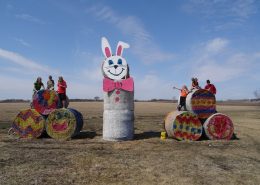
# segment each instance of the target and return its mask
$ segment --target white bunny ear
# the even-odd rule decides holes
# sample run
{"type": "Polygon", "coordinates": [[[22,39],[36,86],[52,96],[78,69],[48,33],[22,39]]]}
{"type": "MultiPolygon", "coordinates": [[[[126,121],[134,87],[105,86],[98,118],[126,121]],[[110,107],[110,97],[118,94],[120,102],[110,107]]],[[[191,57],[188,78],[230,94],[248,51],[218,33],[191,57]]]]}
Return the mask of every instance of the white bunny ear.
{"type": "Polygon", "coordinates": [[[122,56],[123,52],[124,47],[125,48],[129,48],[130,47],[129,44],[125,43],[126,42],[119,41],[117,46],[116,53],[117,56],[122,56]]]}
{"type": "Polygon", "coordinates": [[[103,53],[108,59],[111,55],[112,57],[112,51],[108,41],[105,37],[102,37],[101,41],[102,45],[101,44],[103,53]]]}

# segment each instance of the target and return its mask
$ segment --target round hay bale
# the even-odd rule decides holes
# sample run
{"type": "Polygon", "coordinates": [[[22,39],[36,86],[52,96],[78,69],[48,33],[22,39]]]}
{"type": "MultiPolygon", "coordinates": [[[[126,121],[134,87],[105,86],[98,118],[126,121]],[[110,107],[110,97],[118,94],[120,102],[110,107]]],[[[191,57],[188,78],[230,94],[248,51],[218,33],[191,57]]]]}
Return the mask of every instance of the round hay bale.
{"type": "Polygon", "coordinates": [[[197,115],[190,112],[184,111],[173,111],[169,113],[168,113],[164,121],[165,127],[168,137],[170,137],[174,138],[178,140],[197,140],[201,137],[203,128],[201,123],[197,115]]]}
{"type": "Polygon", "coordinates": [[[187,95],[186,100],[186,106],[187,110],[197,114],[200,119],[206,119],[211,115],[215,113],[216,113],[216,102],[215,95],[208,91],[208,90],[203,89],[199,89],[194,91],[193,91],[187,95]]]}
{"type": "Polygon", "coordinates": [[[51,90],[41,90],[34,94],[33,99],[33,108],[37,110],[37,111],[43,115],[47,115],[54,110],[57,109],[59,100],[58,96],[56,92],[57,91],[51,90]]]}
{"type": "Polygon", "coordinates": [[[46,130],[48,135],[53,138],[56,139],[65,139],[65,140],[75,136],[80,132],[83,126],[83,117],[81,113],[74,109],[68,108],[70,109],[61,108],[63,109],[57,109],[50,113],[47,119],[46,126],[46,130]]]}
{"type": "Polygon", "coordinates": [[[134,111],[128,110],[104,110],[103,117],[103,139],[109,141],[132,140],[134,136],[134,111]]]}
{"type": "Polygon", "coordinates": [[[205,122],[203,126],[207,137],[212,140],[221,140],[221,139],[225,140],[229,140],[232,138],[234,131],[234,127],[231,119],[226,115],[220,113],[216,113],[216,114],[211,115],[205,122]]]}
{"type": "Polygon", "coordinates": [[[129,92],[122,90],[113,90],[115,91],[107,92],[109,93],[105,92],[103,97],[104,101],[104,110],[128,110],[133,111],[134,109],[134,92],[129,92]]]}
{"type": "Polygon", "coordinates": [[[12,128],[16,135],[17,135],[21,138],[36,138],[40,137],[44,130],[45,122],[45,118],[34,109],[27,109],[19,112],[17,116],[15,118],[12,124],[12,128]]]}

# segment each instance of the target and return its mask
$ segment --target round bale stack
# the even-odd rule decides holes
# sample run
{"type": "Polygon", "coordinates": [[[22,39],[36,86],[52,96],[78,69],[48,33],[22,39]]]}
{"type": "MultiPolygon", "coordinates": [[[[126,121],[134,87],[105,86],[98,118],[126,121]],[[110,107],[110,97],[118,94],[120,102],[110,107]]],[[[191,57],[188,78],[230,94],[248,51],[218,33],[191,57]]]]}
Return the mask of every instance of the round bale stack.
{"type": "Polygon", "coordinates": [[[203,126],[207,137],[212,140],[218,140],[222,139],[225,140],[229,140],[232,138],[234,130],[234,128],[233,124],[231,120],[228,116],[225,115],[220,113],[216,113],[216,114],[211,115],[205,122],[203,126]]]}
{"type": "Polygon", "coordinates": [[[197,115],[200,119],[204,120],[206,119],[213,114],[216,113],[216,102],[215,95],[208,91],[209,90],[201,89],[197,89],[188,94],[186,98],[186,106],[187,110],[197,115]]]}
{"type": "Polygon", "coordinates": [[[13,121],[11,129],[13,130],[15,134],[19,136],[21,138],[37,138],[41,136],[44,130],[45,122],[45,118],[34,109],[27,109],[25,110],[20,111],[13,121]]]}
{"type": "Polygon", "coordinates": [[[52,90],[41,90],[34,94],[33,99],[33,106],[39,113],[43,115],[47,115],[54,110],[58,108],[59,99],[57,94],[56,91],[52,90]]]}
{"type": "Polygon", "coordinates": [[[63,108],[61,109],[57,109],[51,112],[47,118],[46,127],[47,134],[51,137],[55,139],[59,139],[66,140],[71,138],[79,134],[83,126],[83,118],[81,113],[74,109],[69,108],[67,109],[63,108]]]}
{"type": "Polygon", "coordinates": [[[202,125],[197,115],[187,111],[173,111],[169,113],[168,113],[166,117],[165,118],[165,129],[167,133],[168,137],[170,137],[174,138],[178,140],[197,140],[201,137],[202,133],[202,125]]]}

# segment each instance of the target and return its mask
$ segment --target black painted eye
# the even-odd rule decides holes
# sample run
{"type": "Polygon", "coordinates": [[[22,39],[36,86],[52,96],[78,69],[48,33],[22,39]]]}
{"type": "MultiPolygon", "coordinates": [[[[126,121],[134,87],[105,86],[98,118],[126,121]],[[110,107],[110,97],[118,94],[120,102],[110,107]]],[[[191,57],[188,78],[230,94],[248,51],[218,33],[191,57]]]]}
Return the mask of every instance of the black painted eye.
{"type": "Polygon", "coordinates": [[[113,65],[113,61],[111,60],[108,61],[109,65],[113,65]]]}
{"type": "Polygon", "coordinates": [[[69,116],[69,115],[66,111],[64,114],[65,119],[66,118],[70,117],[69,116]]]}
{"type": "Polygon", "coordinates": [[[118,59],[118,64],[121,65],[122,65],[122,59],[118,59]]]}
{"type": "Polygon", "coordinates": [[[61,118],[61,114],[58,112],[55,116],[55,117],[57,120],[61,118]]]}

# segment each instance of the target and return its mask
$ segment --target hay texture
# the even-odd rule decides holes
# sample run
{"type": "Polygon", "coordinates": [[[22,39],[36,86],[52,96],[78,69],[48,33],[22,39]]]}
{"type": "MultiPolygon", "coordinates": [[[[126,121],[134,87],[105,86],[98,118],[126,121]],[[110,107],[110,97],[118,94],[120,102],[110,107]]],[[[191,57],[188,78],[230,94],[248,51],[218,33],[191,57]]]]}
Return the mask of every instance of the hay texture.
{"type": "Polygon", "coordinates": [[[192,112],[197,115],[201,119],[206,119],[213,114],[216,113],[216,102],[215,95],[208,91],[209,90],[202,89],[198,89],[200,90],[196,90],[188,94],[186,98],[186,106],[187,110],[192,112]]]}
{"type": "Polygon", "coordinates": [[[173,111],[169,113],[166,115],[164,123],[165,125],[165,129],[167,133],[168,137],[170,137],[174,138],[178,140],[197,140],[201,137],[203,128],[201,123],[197,115],[190,112],[184,111],[173,111]]]}
{"type": "Polygon", "coordinates": [[[59,99],[57,94],[56,91],[52,90],[41,90],[34,94],[33,99],[33,105],[34,109],[36,109],[39,113],[43,115],[47,115],[54,110],[58,108],[58,105],[59,99]]]}
{"type": "Polygon", "coordinates": [[[36,138],[40,137],[44,130],[45,122],[45,120],[42,115],[38,113],[35,109],[27,109],[19,112],[17,116],[15,118],[12,124],[12,128],[16,135],[21,138],[36,138]]]}
{"type": "Polygon", "coordinates": [[[103,124],[103,139],[111,141],[130,140],[134,138],[134,83],[133,79],[129,76],[129,68],[125,58],[122,57],[123,49],[130,46],[126,43],[119,41],[117,47],[116,54],[112,56],[112,51],[107,39],[103,37],[102,40],[102,50],[105,57],[106,57],[102,65],[102,70],[104,77],[103,81],[104,101],[103,124]]]}
{"type": "Polygon", "coordinates": [[[216,113],[216,114],[211,115],[205,122],[203,126],[207,137],[212,140],[222,140],[220,139],[226,140],[230,140],[232,137],[234,132],[234,128],[232,120],[226,115],[220,113],[216,113]]]}
{"type": "Polygon", "coordinates": [[[83,118],[81,113],[74,109],[67,109],[63,108],[61,109],[57,109],[50,113],[47,119],[46,124],[46,128],[47,134],[51,137],[55,139],[59,139],[66,140],[77,135],[79,133],[83,126],[83,118]]]}

